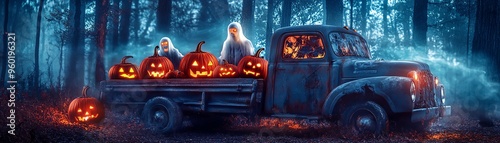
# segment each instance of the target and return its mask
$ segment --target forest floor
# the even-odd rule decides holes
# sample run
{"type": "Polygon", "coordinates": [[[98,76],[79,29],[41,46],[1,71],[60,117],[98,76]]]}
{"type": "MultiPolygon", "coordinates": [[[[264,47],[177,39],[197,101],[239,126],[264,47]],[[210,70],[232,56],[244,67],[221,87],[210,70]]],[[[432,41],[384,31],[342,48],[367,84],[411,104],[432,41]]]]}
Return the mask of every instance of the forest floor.
{"type": "MultiPolygon", "coordinates": [[[[144,127],[139,118],[131,114],[125,114],[106,111],[106,117],[101,123],[93,125],[94,124],[73,123],[68,121],[67,116],[67,108],[70,102],[69,98],[60,102],[32,101],[25,101],[16,103],[16,125],[15,136],[7,134],[8,127],[6,125],[8,121],[4,118],[8,116],[6,108],[2,108],[0,112],[3,117],[0,121],[1,128],[0,138],[1,142],[351,142],[355,141],[360,142],[496,142],[500,140],[500,120],[495,120],[496,127],[480,127],[477,120],[470,118],[464,113],[458,111],[454,111],[452,116],[442,118],[436,121],[429,130],[424,132],[408,131],[390,131],[386,134],[379,137],[375,137],[348,139],[344,137],[341,130],[335,125],[330,125],[324,122],[314,123],[309,123],[304,120],[282,120],[270,118],[264,118],[258,123],[252,123],[242,117],[236,116],[229,120],[230,124],[225,126],[206,129],[192,127],[188,123],[184,123],[186,127],[182,130],[170,135],[166,135],[155,133],[144,127]]],[[[4,100],[0,101],[2,105],[6,104],[4,100]]]]}

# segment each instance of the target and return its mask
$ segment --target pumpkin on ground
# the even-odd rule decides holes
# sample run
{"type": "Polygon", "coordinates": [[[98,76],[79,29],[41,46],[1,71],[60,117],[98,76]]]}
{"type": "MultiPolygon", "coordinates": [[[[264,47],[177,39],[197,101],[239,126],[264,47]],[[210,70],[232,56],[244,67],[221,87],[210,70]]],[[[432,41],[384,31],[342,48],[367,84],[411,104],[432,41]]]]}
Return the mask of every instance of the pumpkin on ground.
{"type": "Polygon", "coordinates": [[[223,60],[224,64],[217,66],[214,71],[214,77],[224,78],[226,77],[230,78],[233,77],[237,77],[239,76],[238,67],[236,65],[230,64],[225,60],[223,60]]]}
{"type": "Polygon", "coordinates": [[[254,56],[246,56],[241,59],[238,64],[238,68],[241,76],[243,77],[256,78],[264,78],[264,80],[267,76],[268,66],[268,61],[260,57],[260,53],[264,50],[264,48],[260,48],[255,54],[254,56]]]}
{"type": "Polygon", "coordinates": [[[119,64],[116,64],[109,69],[108,75],[110,79],[138,79],[139,77],[138,71],[136,66],[134,64],[128,63],[125,61],[129,58],[133,58],[133,56],[124,56],[119,64]]]}
{"type": "Polygon", "coordinates": [[[95,98],[91,97],[87,97],[87,91],[89,87],[88,86],[84,86],[82,92],[82,96],[75,99],[70,103],[68,110],[68,117],[70,121],[82,122],[91,123],[96,123],[100,121],[105,118],[104,106],[95,98]]]}
{"type": "Polygon", "coordinates": [[[179,66],[179,70],[187,75],[187,77],[194,78],[199,78],[212,77],[213,75],[213,71],[218,64],[218,62],[215,56],[210,53],[201,51],[201,47],[205,42],[206,41],[201,41],[198,45],[195,51],[189,53],[184,56],[181,61],[179,66]]]}
{"type": "Polygon", "coordinates": [[[141,78],[146,79],[160,79],[165,77],[167,73],[174,70],[174,68],[172,63],[168,58],[161,56],[158,55],[158,51],[159,47],[157,45],[154,50],[154,52],[153,56],[148,57],[143,60],[141,64],[139,69],[140,69],[141,78]]]}

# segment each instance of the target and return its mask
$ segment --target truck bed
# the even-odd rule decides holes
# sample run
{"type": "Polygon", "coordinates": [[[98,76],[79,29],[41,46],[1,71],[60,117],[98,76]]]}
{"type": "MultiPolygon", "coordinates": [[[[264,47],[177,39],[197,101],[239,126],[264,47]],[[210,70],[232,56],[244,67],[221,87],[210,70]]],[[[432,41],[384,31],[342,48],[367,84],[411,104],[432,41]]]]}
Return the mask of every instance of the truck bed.
{"type": "Polygon", "coordinates": [[[229,113],[252,113],[252,109],[254,109],[261,103],[264,84],[262,79],[242,78],[207,78],[205,79],[153,79],[131,80],[110,80],[101,82],[100,86],[101,94],[99,98],[103,102],[108,105],[118,105],[123,104],[143,106],[151,98],[160,96],[170,98],[180,106],[183,111],[200,112],[229,113]]]}

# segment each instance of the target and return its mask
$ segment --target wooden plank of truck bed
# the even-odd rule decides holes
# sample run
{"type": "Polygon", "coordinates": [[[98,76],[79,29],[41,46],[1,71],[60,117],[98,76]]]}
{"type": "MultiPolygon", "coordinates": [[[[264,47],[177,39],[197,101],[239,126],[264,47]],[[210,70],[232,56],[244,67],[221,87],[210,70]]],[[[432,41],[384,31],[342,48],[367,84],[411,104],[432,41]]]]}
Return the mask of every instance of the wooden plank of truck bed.
{"type": "Polygon", "coordinates": [[[116,104],[144,104],[149,99],[157,96],[161,96],[170,98],[179,104],[184,110],[213,112],[234,113],[248,113],[253,102],[260,102],[262,97],[263,87],[263,79],[241,78],[207,78],[205,79],[153,79],[131,80],[110,80],[101,82],[101,98],[108,101],[105,103],[116,104]]]}

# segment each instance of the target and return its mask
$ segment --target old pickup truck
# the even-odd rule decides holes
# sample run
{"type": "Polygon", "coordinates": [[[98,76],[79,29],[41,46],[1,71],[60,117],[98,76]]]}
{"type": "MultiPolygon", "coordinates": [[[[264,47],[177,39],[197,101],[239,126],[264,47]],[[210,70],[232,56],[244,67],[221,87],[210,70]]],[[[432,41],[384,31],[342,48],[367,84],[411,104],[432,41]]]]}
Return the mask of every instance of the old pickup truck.
{"type": "Polygon", "coordinates": [[[308,25],[287,27],[276,30],[273,35],[270,46],[265,55],[269,63],[266,79],[242,78],[192,78],[170,79],[109,80],[100,83],[100,100],[107,105],[132,105],[140,111],[146,125],[165,133],[171,133],[182,127],[182,121],[188,116],[204,120],[204,115],[221,116],[240,114],[250,116],[305,119],[318,120],[326,120],[338,123],[357,133],[367,133],[380,134],[388,129],[389,121],[402,121],[419,126],[428,126],[436,118],[451,114],[451,106],[445,106],[445,91],[443,86],[431,72],[427,64],[415,61],[396,61],[372,60],[368,45],[362,36],[355,31],[346,27],[339,27],[324,25],[308,25]]]}

